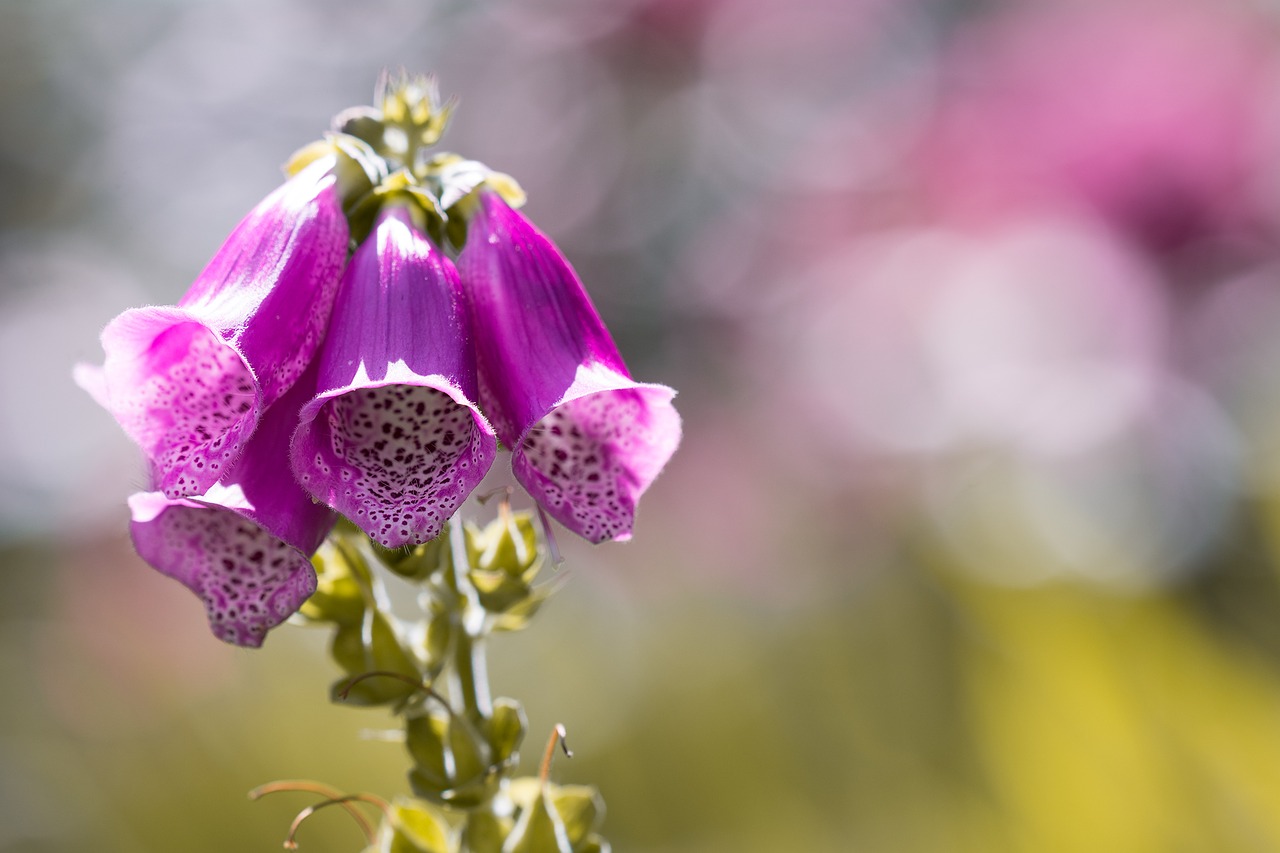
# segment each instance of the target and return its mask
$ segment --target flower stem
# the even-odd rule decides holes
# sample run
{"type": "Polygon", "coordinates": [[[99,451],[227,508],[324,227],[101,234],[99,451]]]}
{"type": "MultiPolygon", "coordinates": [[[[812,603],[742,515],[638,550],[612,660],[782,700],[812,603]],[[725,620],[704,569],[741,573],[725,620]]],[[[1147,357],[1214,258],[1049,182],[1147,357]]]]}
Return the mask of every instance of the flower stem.
{"type": "Polygon", "coordinates": [[[451,554],[450,569],[452,575],[449,579],[459,595],[459,606],[454,615],[452,658],[453,665],[449,670],[449,688],[451,697],[462,702],[466,716],[477,722],[488,718],[492,713],[485,649],[486,614],[479,602],[478,595],[467,574],[469,560],[464,529],[456,517],[449,524],[451,554]]]}

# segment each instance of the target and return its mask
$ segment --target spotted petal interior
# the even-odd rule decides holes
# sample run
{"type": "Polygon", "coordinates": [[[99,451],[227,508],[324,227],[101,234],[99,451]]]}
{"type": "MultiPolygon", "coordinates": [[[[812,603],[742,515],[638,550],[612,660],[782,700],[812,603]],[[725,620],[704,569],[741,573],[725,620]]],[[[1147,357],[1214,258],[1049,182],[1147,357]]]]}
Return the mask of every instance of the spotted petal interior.
{"type": "Polygon", "coordinates": [[[175,325],[157,336],[148,353],[150,371],[122,405],[150,430],[144,443],[159,474],[158,487],[170,498],[202,493],[221,477],[256,424],[254,378],[237,353],[204,327],[193,322],[175,325]]]}
{"type": "Polygon", "coordinates": [[[632,457],[635,445],[643,439],[639,425],[643,407],[641,398],[631,391],[595,393],[560,405],[529,430],[512,462],[517,478],[554,518],[593,543],[627,537],[631,532],[640,483],[624,461],[632,457]]]}
{"type": "Polygon", "coordinates": [[[135,541],[144,557],[160,570],[185,584],[203,600],[213,633],[222,640],[242,646],[260,647],[269,629],[286,620],[315,591],[316,577],[308,557],[245,517],[226,509],[178,505],[167,509],[153,521],[138,527],[151,528],[141,532],[135,527],[135,541]]]}
{"type": "Polygon", "coordinates": [[[389,385],[350,391],[329,401],[315,420],[322,434],[297,466],[301,484],[345,515],[381,544],[390,548],[422,543],[434,538],[484,475],[492,461],[492,440],[487,442],[470,408],[459,404],[446,393],[427,386],[389,385]]]}

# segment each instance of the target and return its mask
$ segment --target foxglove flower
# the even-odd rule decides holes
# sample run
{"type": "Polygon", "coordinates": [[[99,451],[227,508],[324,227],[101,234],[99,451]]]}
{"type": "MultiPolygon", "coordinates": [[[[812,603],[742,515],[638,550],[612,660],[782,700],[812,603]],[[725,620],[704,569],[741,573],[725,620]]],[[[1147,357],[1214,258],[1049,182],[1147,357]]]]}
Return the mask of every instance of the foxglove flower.
{"type": "Polygon", "coordinates": [[[675,392],[668,387],[634,382],[575,272],[551,241],[493,191],[481,190],[458,266],[473,308],[482,409],[489,415],[502,442],[511,448],[514,476],[551,516],[591,542],[630,539],[637,500],[671,457],[681,437],[680,419],[671,403],[675,392]]]}
{"type": "Polygon", "coordinates": [[[260,647],[268,630],[290,617],[316,589],[316,575],[309,559],[333,526],[337,516],[327,507],[315,503],[290,476],[285,462],[300,407],[314,391],[314,371],[309,371],[285,395],[266,411],[258,428],[218,483],[201,496],[170,498],[159,492],[137,493],[130,498],[132,539],[140,556],[159,571],[181,582],[203,600],[213,633],[222,640],[241,646],[260,647]]]}
{"type": "Polygon", "coordinates": [[[320,500],[336,508],[386,548],[426,542],[439,534],[443,525],[485,475],[497,453],[494,432],[476,406],[476,371],[466,306],[454,265],[416,228],[408,208],[384,208],[372,235],[356,251],[345,273],[319,363],[320,394],[303,408],[290,456],[299,482],[320,500]]]}
{"type": "Polygon", "coordinates": [[[222,477],[256,427],[261,414],[295,382],[311,360],[322,340],[350,239],[336,184],[336,156],[318,159],[266,198],[238,225],[177,306],[131,308],[110,322],[101,335],[106,357],[103,368],[79,368],[76,378],[109,410],[144,451],[155,474],[155,487],[169,498],[202,494],[222,477]]]}

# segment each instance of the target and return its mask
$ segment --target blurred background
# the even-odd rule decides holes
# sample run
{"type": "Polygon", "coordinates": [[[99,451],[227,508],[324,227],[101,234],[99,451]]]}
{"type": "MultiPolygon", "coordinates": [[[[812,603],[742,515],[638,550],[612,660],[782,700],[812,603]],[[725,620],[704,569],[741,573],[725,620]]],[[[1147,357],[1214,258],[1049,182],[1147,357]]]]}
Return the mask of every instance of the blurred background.
{"type": "MultiPolygon", "coordinates": [[[[224,646],[207,633],[199,601],[132,555],[124,497],[141,483],[138,455],[110,418],[69,381],[73,362],[99,359],[98,329],[125,306],[175,301],[242,215],[279,181],[279,165],[344,107],[367,102],[381,67],[433,72],[462,103],[443,145],[517,176],[531,195],[527,211],[575,262],[637,377],[679,387],[685,444],[643,502],[635,542],[591,548],[561,537],[572,580],[527,632],[498,638],[491,655],[495,691],[524,701],[532,723],[525,768],[555,721],[566,722],[577,757],[556,763],[557,780],[598,784],[610,808],[604,831],[618,851],[1029,851],[1280,851],[1280,6],[1270,0],[236,0],[0,0],[0,796],[0,851],[10,853],[276,850],[305,795],[248,802],[244,792],[271,779],[305,777],[389,795],[407,791],[402,747],[360,737],[387,724],[381,713],[328,706],[324,633],[285,626],[257,653],[224,646]]],[[[302,829],[302,850],[354,851],[361,836],[343,815],[324,812],[302,829]]]]}

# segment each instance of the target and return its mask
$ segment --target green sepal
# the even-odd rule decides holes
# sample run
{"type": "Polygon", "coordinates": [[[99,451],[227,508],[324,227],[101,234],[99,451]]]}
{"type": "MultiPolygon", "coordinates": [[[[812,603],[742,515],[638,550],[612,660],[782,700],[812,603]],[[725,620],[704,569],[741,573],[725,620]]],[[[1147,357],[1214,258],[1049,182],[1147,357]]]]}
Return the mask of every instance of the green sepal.
{"type": "Polygon", "coordinates": [[[488,743],[465,717],[436,711],[409,718],[406,724],[406,745],[416,764],[408,777],[416,795],[461,809],[473,808],[491,797],[496,790],[499,776],[490,768],[488,743]]]}
{"type": "Polygon", "coordinates": [[[563,822],[547,796],[547,786],[542,785],[533,799],[521,811],[503,847],[503,853],[574,853],[563,822]]]}
{"type": "Polygon", "coordinates": [[[323,139],[315,141],[295,151],[285,163],[283,170],[287,177],[292,177],[317,160],[333,154],[338,155],[334,171],[336,185],[344,209],[350,215],[366,196],[387,177],[388,171],[386,163],[366,141],[345,133],[328,132],[323,139]]]}
{"type": "Polygon", "coordinates": [[[563,583],[557,580],[532,588],[524,598],[511,606],[504,612],[496,616],[490,629],[495,633],[516,631],[524,628],[548,598],[558,590],[563,583]]]}
{"type": "Polygon", "coordinates": [[[361,706],[403,703],[420,691],[419,685],[423,676],[413,656],[405,650],[397,630],[384,614],[376,610],[368,610],[359,625],[341,625],[335,633],[331,649],[332,657],[350,677],[373,672],[392,672],[403,676],[413,683],[386,676],[374,676],[359,682],[347,690],[352,678],[343,678],[333,684],[330,690],[331,700],[361,706]]]}
{"type": "Polygon", "coordinates": [[[505,511],[476,535],[475,543],[481,553],[474,559],[468,575],[477,592],[481,604],[489,613],[500,614],[511,610],[532,594],[531,584],[543,565],[543,553],[539,546],[539,529],[531,513],[524,512],[514,513],[505,511]]]}
{"type": "Polygon", "coordinates": [[[446,213],[446,235],[450,243],[459,250],[465,245],[468,222],[475,209],[476,201],[475,194],[482,186],[495,191],[514,209],[524,205],[528,195],[511,175],[495,171],[479,161],[470,160],[452,152],[443,152],[433,156],[426,162],[422,172],[428,184],[436,188],[435,194],[446,213]]]}
{"type": "Polygon", "coordinates": [[[469,573],[469,577],[477,592],[481,605],[491,613],[500,614],[510,611],[531,595],[532,589],[529,583],[518,577],[513,577],[502,572],[488,572],[481,570],[474,570],[469,573]]]}
{"type": "MultiPolygon", "coordinates": [[[[415,782],[414,789],[420,795],[426,796],[428,791],[437,792],[447,789],[453,783],[447,771],[446,750],[446,733],[449,717],[435,713],[428,713],[411,717],[406,722],[406,746],[415,764],[414,772],[419,775],[422,789],[415,782]]],[[[432,800],[438,800],[438,796],[431,796],[432,800]]]]}
{"type": "Polygon", "coordinates": [[[386,205],[399,204],[408,206],[416,227],[427,232],[438,242],[443,240],[445,214],[438,200],[430,190],[420,185],[407,169],[400,169],[384,177],[355,203],[347,212],[352,243],[358,245],[365,240],[375,225],[379,213],[386,205]]]}
{"type": "Polygon", "coordinates": [[[527,731],[527,720],[522,706],[515,700],[508,698],[500,698],[494,701],[491,715],[484,723],[484,729],[490,749],[492,765],[499,766],[513,764],[517,757],[516,753],[527,731]]]}
{"type": "Polygon", "coordinates": [[[454,834],[445,818],[429,803],[398,797],[391,805],[389,818],[381,826],[376,849],[381,853],[451,853],[457,849],[454,834]]]}
{"type": "Polygon", "coordinates": [[[539,529],[531,512],[505,512],[480,531],[475,544],[480,551],[474,565],[479,569],[486,571],[501,571],[512,577],[528,580],[532,579],[530,572],[540,566],[539,529]]]}
{"type": "Polygon", "coordinates": [[[333,118],[332,123],[333,130],[359,139],[375,150],[381,144],[385,127],[382,114],[376,107],[362,105],[345,109],[333,118]]]}
{"type": "Polygon", "coordinates": [[[511,781],[507,790],[513,802],[521,812],[534,807],[539,800],[549,799],[568,839],[572,853],[589,853],[609,850],[609,843],[597,834],[604,818],[605,804],[597,789],[592,786],[574,785],[561,786],[543,782],[534,777],[522,777],[511,781]]]}
{"type": "Polygon", "coordinates": [[[582,853],[589,836],[600,828],[604,818],[605,807],[603,799],[596,788],[591,786],[573,785],[551,786],[551,796],[553,804],[565,827],[567,835],[573,847],[574,853],[582,853]]]}

